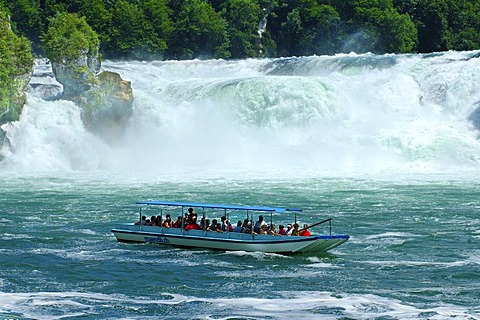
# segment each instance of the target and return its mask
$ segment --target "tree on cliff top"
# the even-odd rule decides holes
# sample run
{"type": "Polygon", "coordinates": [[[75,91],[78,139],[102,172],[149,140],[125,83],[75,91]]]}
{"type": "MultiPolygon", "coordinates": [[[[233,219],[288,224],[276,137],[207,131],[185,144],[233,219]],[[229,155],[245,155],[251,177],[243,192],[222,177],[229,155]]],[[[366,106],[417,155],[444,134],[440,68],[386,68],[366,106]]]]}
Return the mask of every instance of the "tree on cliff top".
{"type": "Polygon", "coordinates": [[[50,22],[47,33],[43,36],[43,44],[47,57],[53,62],[60,62],[64,60],[70,61],[74,61],[85,55],[90,58],[98,56],[99,39],[96,33],[87,23],[85,17],[79,17],[75,14],[62,12],[53,18],[49,19],[50,22]]]}
{"type": "Polygon", "coordinates": [[[75,14],[62,12],[56,15],[56,17],[49,20],[50,24],[47,32],[43,38],[43,43],[46,55],[52,63],[52,69],[58,82],[62,83],[64,87],[63,93],[64,97],[74,97],[89,89],[96,81],[95,75],[100,70],[99,51],[99,39],[96,33],[87,23],[84,17],[79,17],[75,14]]]}

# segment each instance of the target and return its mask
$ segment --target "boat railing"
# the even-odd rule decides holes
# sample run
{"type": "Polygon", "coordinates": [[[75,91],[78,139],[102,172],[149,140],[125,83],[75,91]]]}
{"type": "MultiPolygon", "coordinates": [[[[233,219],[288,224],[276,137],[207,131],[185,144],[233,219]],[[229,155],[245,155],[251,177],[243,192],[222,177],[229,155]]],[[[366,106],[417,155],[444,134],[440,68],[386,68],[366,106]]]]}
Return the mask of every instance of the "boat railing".
{"type": "Polygon", "coordinates": [[[312,224],[308,226],[307,225],[307,230],[308,229],[315,226],[328,222],[329,222],[329,232],[331,237],[332,233],[332,218],[328,218],[326,219],[325,219],[316,223],[312,224]]]}
{"type": "MultiPolygon", "coordinates": [[[[177,232],[183,235],[185,234],[185,217],[184,210],[188,207],[194,207],[201,208],[204,221],[206,220],[206,209],[209,208],[221,209],[224,217],[230,221],[229,210],[246,210],[246,219],[250,221],[250,236],[252,240],[256,234],[254,231],[254,221],[255,221],[253,212],[261,211],[265,211],[266,213],[270,213],[270,225],[273,225],[273,214],[276,212],[280,212],[289,211],[295,213],[295,222],[297,222],[297,212],[301,212],[301,209],[290,208],[284,209],[280,208],[260,207],[227,206],[221,205],[203,205],[192,203],[176,203],[164,202],[149,201],[145,202],[137,202],[137,204],[150,205],[150,204],[162,206],[163,205],[180,207],[181,209],[182,225],[177,232]]],[[[307,226],[307,229],[329,222],[329,234],[332,235],[332,218],[328,218],[307,226]]],[[[160,228],[161,232],[164,232],[163,219],[163,208],[159,206],[159,219],[161,224],[160,228]]],[[[139,221],[142,221],[142,207],[140,207],[139,214],[139,221]]],[[[230,238],[230,229],[225,230],[226,238],[230,238]]],[[[205,237],[208,231],[205,225],[202,230],[205,237]]],[[[140,229],[143,229],[144,225],[140,224],[140,229]]]]}

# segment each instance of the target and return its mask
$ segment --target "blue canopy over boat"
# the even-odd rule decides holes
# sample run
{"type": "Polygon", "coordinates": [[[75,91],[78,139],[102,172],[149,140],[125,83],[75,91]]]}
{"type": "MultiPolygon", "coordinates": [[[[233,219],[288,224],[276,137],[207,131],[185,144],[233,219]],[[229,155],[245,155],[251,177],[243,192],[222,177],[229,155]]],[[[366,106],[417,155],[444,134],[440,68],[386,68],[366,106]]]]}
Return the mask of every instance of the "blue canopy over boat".
{"type": "Polygon", "coordinates": [[[236,210],[261,211],[270,212],[283,212],[287,211],[294,212],[301,212],[302,210],[298,208],[284,208],[274,207],[252,206],[226,205],[214,204],[206,204],[186,202],[179,202],[157,201],[150,200],[148,201],[142,201],[136,202],[136,204],[143,205],[173,206],[178,207],[189,207],[204,208],[213,209],[236,210]]]}

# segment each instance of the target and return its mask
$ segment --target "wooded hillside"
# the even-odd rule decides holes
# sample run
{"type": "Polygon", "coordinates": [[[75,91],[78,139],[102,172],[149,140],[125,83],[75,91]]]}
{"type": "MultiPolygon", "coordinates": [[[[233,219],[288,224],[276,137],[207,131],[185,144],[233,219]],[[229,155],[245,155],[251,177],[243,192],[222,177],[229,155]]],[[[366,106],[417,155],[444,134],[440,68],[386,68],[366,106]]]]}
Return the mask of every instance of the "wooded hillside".
{"type": "Polygon", "coordinates": [[[345,52],[401,53],[418,52],[423,53],[450,50],[469,50],[480,49],[480,0],[13,0],[0,0],[0,5],[9,9],[13,29],[17,34],[25,36],[32,42],[35,53],[42,55],[41,38],[48,28],[49,18],[63,12],[71,12],[85,17],[87,22],[97,33],[101,42],[100,49],[104,58],[161,59],[228,58],[268,57],[331,54],[345,52]]]}

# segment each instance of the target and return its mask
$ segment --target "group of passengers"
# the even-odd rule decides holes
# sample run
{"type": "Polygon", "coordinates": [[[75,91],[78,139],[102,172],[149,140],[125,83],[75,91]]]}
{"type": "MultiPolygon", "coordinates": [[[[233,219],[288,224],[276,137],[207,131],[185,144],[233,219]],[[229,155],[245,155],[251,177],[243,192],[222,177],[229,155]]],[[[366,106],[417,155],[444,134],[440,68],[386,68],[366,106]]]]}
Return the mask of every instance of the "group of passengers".
{"type": "Polygon", "coordinates": [[[298,223],[288,224],[286,229],[284,225],[279,225],[278,232],[275,228],[275,223],[267,224],[261,214],[258,219],[258,220],[254,225],[252,231],[252,222],[248,219],[238,221],[236,227],[233,227],[229,220],[224,216],[221,217],[219,222],[217,219],[209,219],[201,218],[200,222],[198,222],[198,215],[195,213],[193,208],[189,208],[187,213],[183,216],[178,216],[176,221],[172,220],[170,215],[168,213],[163,221],[161,216],[152,216],[149,220],[143,215],[140,221],[135,222],[136,225],[156,226],[168,228],[183,228],[186,230],[201,230],[221,232],[254,233],[253,234],[279,235],[294,236],[309,236],[311,235],[308,229],[308,225],[304,224],[301,230],[298,223]]]}

